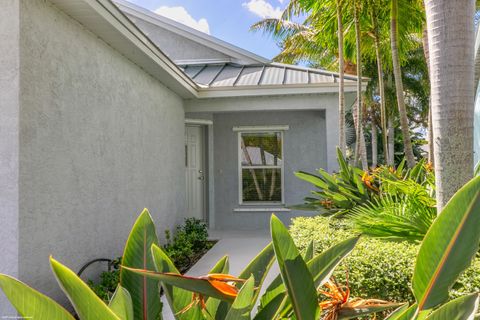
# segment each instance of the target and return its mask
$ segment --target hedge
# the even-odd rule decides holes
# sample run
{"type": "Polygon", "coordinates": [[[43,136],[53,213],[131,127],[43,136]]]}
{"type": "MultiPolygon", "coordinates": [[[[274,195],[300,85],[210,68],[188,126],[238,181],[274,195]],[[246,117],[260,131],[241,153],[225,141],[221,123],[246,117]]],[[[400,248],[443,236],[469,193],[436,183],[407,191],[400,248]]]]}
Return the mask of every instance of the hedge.
{"type": "MultiPolygon", "coordinates": [[[[413,302],[414,298],[411,289],[411,279],[414,267],[415,259],[419,246],[408,242],[391,242],[369,238],[362,238],[348,257],[339,265],[334,274],[339,283],[345,284],[347,273],[352,296],[364,298],[373,298],[399,302],[408,301],[413,302]]],[[[290,229],[292,236],[299,247],[303,250],[313,239],[316,252],[321,252],[334,244],[353,236],[347,223],[343,220],[331,219],[323,217],[300,217],[294,219],[290,229]]],[[[476,258],[469,269],[463,274],[451,292],[452,298],[468,293],[478,292],[480,288],[480,258],[476,258]]]]}

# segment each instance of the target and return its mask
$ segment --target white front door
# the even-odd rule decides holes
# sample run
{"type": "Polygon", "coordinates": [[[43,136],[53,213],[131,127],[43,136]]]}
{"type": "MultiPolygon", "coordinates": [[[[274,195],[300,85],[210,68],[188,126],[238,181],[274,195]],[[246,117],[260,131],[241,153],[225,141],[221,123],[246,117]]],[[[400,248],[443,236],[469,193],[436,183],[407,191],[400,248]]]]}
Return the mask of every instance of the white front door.
{"type": "Polygon", "coordinates": [[[194,217],[198,219],[205,220],[205,173],[204,138],[204,127],[195,125],[185,127],[185,145],[186,156],[185,160],[186,166],[186,179],[187,215],[189,217],[194,217]]]}

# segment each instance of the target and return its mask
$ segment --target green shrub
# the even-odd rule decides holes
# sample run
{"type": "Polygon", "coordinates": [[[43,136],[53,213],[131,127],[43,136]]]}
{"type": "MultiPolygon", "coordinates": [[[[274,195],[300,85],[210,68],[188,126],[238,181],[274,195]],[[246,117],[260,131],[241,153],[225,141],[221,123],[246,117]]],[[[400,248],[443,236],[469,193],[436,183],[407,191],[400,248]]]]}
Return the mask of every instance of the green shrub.
{"type": "Polygon", "coordinates": [[[167,242],[164,246],[165,251],[172,260],[175,265],[182,273],[188,270],[205,252],[211,248],[212,243],[208,241],[208,230],[205,223],[198,219],[192,218],[187,218],[183,226],[178,226],[172,239],[171,233],[167,230],[166,233],[166,238],[167,242]]]}
{"type": "MultiPolygon", "coordinates": [[[[362,238],[352,252],[335,271],[334,275],[340,283],[345,283],[347,272],[349,285],[352,291],[352,295],[365,298],[376,298],[391,301],[408,301],[413,302],[414,298],[410,288],[416,256],[419,246],[409,242],[391,242],[368,238],[362,238]]],[[[292,236],[299,247],[304,250],[313,239],[316,251],[321,252],[335,244],[352,236],[352,233],[347,221],[322,217],[302,217],[294,219],[290,230],[292,236]]],[[[476,258],[472,264],[459,279],[451,292],[451,297],[458,297],[467,293],[478,292],[480,288],[480,258],[476,258]]]]}
{"type": "Polygon", "coordinates": [[[112,263],[112,270],[103,272],[100,275],[100,279],[98,283],[96,283],[92,280],[88,280],[87,283],[92,289],[102,300],[106,302],[110,301],[110,300],[114,293],[120,281],[120,266],[121,258],[116,258],[112,263]]]}

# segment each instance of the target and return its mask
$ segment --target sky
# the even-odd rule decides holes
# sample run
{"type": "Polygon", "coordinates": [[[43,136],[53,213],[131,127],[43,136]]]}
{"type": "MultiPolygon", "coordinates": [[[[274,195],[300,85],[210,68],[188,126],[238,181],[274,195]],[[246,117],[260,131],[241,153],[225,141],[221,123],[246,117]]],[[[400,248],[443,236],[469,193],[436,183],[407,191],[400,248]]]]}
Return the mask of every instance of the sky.
{"type": "Polygon", "coordinates": [[[261,19],[275,17],[279,17],[282,11],[286,7],[287,0],[127,0],[135,4],[170,18],[225,41],[269,59],[273,58],[280,51],[275,41],[268,35],[258,32],[249,31],[250,26],[261,19]]]}

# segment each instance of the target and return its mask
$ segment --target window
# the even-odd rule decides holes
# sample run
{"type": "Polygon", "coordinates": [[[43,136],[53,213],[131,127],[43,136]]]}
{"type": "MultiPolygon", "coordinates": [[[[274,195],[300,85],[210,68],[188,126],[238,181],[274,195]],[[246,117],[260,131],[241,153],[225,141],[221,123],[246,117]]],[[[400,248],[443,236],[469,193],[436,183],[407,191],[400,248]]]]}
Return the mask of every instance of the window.
{"type": "Polygon", "coordinates": [[[252,204],[283,203],[283,131],[275,130],[264,130],[266,131],[247,132],[249,131],[238,132],[239,148],[239,188],[240,204],[252,204]]]}

